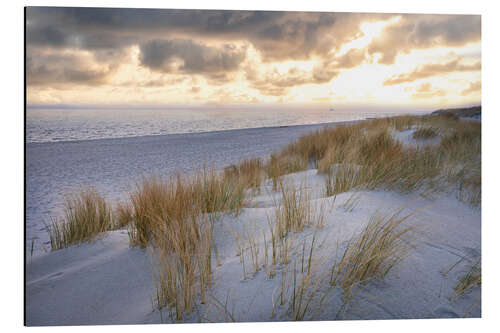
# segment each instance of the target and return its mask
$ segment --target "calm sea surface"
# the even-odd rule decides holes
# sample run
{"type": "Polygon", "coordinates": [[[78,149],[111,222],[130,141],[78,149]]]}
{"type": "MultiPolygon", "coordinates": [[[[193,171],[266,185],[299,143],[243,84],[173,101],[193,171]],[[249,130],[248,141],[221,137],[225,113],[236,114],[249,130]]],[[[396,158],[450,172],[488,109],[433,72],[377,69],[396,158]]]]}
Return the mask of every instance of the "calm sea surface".
{"type": "Polygon", "coordinates": [[[104,109],[27,109],[27,142],[51,142],[131,137],[153,135],[205,132],[234,129],[266,127],[314,124],[365,119],[369,117],[392,116],[396,112],[350,111],[330,111],[326,108],[320,109],[299,109],[295,108],[267,109],[230,109],[226,108],[210,109],[202,109],[197,109],[104,109]]]}

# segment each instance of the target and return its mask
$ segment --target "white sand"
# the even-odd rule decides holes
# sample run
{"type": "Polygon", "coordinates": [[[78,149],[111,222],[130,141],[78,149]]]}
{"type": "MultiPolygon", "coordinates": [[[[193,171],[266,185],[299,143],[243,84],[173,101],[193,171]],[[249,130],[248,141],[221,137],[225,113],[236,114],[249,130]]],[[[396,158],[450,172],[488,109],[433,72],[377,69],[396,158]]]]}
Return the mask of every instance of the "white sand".
{"type": "Polygon", "coordinates": [[[410,129],[399,131],[392,131],[391,133],[394,138],[395,139],[401,142],[404,148],[421,148],[430,145],[437,145],[441,142],[441,137],[437,136],[432,138],[424,139],[425,138],[413,139],[413,133],[420,127],[414,126],[410,129]]]}
{"type": "MultiPolygon", "coordinates": [[[[334,197],[322,198],[323,178],[314,169],[283,177],[288,181],[298,184],[305,182],[311,191],[314,205],[327,207],[325,226],[317,232],[312,266],[318,277],[327,273],[336,253],[341,251],[351,237],[359,232],[375,212],[389,213],[401,208],[406,212],[421,210],[404,223],[419,225],[418,246],[410,252],[408,257],[391,271],[384,281],[372,281],[362,286],[357,295],[345,310],[339,314],[342,296],[342,289],[330,290],[314,320],[414,318],[481,317],[481,295],[479,287],[463,296],[451,300],[454,286],[474,259],[481,254],[481,211],[458,201],[452,194],[431,198],[425,198],[416,194],[403,195],[387,191],[348,192],[337,196],[332,210],[334,197]],[[356,204],[352,211],[344,208],[342,204],[354,196],[356,204]],[[466,259],[445,275],[446,271],[465,255],[466,259]]],[[[152,275],[149,251],[129,247],[127,231],[121,230],[108,233],[97,241],[37,256],[28,261],[26,313],[28,325],[132,324],[169,322],[167,311],[153,310],[154,281],[152,275]]],[[[266,181],[261,192],[237,219],[227,213],[216,223],[215,236],[219,256],[217,266],[214,259],[214,284],[210,293],[223,303],[228,300],[227,309],[237,321],[253,321],[290,320],[285,307],[277,307],[273,318],[273,300],[279,292],[282,272],[293,264],[278,269],[275,278],[269,279],[266,267],[253,276],[250,261],[250,251],[245,252],[247,279],[243,281],[243,272],[237,252],[235,234],[244,239],[246,234],[253,235],[259,241],[261,262],[264,257],[263,237],[269,240],[268,216],[272,216],[274,200],[279,200],[279,195],[273,192],[270,181],[266,181]]],[[[200,305],[186,321],[230,321],[230,316],[212,303],[200,305]]],[[[308,250],[315,228],[307,228],[302,232],[294,234],[296,251],[301,253],[304,240],[308,250]]],[[[327,285],[319,288],[318,296],[327,291],[327,285]]],[[[316,310],[313,303],[310,308],[316,310]]]]}

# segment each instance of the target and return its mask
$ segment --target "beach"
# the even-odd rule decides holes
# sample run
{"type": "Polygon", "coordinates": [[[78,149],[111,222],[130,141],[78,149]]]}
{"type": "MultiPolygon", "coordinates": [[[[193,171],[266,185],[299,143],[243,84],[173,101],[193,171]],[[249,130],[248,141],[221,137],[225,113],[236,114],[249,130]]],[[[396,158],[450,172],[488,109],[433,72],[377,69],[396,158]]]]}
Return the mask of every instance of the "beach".
{"type": "MultiPolygon", "coordinates": [[[[459,287],[476,269],[481,259],[481,210],[474,198],[452,187],[444,191],[420,191],[416,181],[408,191],[352,186],[328,195],[329,176],[360,170],[357,164],[333,164],[326,173],[321,171],[323,159],[281,175],[277,186],[272,176],[261,179],[254,189],[247,189],[242,210],[209,213],[212,229],[210,250],[211,284],[197,299],[191,310],[179,312],[179,305],[160,306],[159,289],[163,274],[173,259],[164,260],[154,246],[138,246],[138,225],[134,224],[102,233],[89,242],[84,242],[48,252],[41,250],[26,259],[26,322],[29,326],[169,323],[178,322],[242,322],[308,320],[344,320],[481,317],[481,288],[469,281],[463,294],[459,287]],[[380,234],[393,239],[386,260],[395,260],[382,275],[377,267],[371,277],[350,281],[346,272],[367,254],[361,252],[344,263],[342,258],[350,258],[353,244],[380,234]],[[280,243],[275,243],[279,221],[288,202],[299,206],[299,224],[279,236],[280,243]]],[[[74,186],[94,186],[110,200],[124,200],[134,181],[139,183],[140,177],[153,175],[168,176],[178,171],[188,175],[203,167],[202,162],[212,164],[216,171],[245,159],[259,157],[268,158],[271,152],[281,151],[287,164],[290,150],[290,142],[325,125],[251,129],[205,133],[44,144],[31,144],[32,156],[41,160],[28,166],[28,176],[37,170],[40,189],[48,187],[39,176],[52,171],[50,178],[57,194],[74,186]],[[51,160],[57,158],[52,166],[41,156],[51,160]]],[[[373,121],[373,126],[355,133],[384,130],[376,135],[390,135],[397,154],[425,154],[426,149],[438,149],[444,139],[455,138],[447,132],[422,139],[415,134],[421,128],[406,121],[402,116],[399,122],[373,121]]],[[[448,126],[478,129],[477,124],[439,117],[448,126]]],[[[39,195],[38,203],[42,208],[48,195],[39,195]]],[[[52,196],[52,210],[57,211],[59,202],[52,196]]],[[[428,120],[409,119],[414,122],[435,121],[431,116],[428,120]]],[[[329,124],[331,133],[335,133],[334,124],[329,124]]],[[[360,127],[346,126],[357,131],[365,124],[360,127]]]]}
{"type": "Polygon", "coordinates": [[[176,172],[189,173],[201,168],[205,165],[217,168],[224,168],[244,158],[257,157],[268,157],[271,152],[278,149],[307,132],[327,126],[346,122],[323,124],[256,128],[206,132],[134,137],[126,138],[37,143],[26,143],[26,245],[29,255],[33,241],[34,252],[39,253],[49,250],[48,239],[44,223],[49,223],[51,219],[61,217],[64,196],[80,188],[93,187],[112,201],[124,200],[135,183],[145,176],[154,175],[168,177],[176,172]]]}

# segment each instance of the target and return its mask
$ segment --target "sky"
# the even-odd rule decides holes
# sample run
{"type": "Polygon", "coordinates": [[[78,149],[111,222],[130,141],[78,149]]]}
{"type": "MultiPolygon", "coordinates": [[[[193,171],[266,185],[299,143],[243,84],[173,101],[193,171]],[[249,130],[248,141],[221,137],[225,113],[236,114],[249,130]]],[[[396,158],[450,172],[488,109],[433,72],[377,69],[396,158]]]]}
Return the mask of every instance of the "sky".
{"type": "Polygon", "coordinates": [[[477,15],[446,15],[314,12],[247,11],[40,7],[28,7],[26,13],[26,81],[28,105],[94,105],[109,106],[144,105],[148,106],[169,105],[311,105],[341,108],[385,107],[407,109],[426,109],[481,104],[481,17],[477,15]]]}

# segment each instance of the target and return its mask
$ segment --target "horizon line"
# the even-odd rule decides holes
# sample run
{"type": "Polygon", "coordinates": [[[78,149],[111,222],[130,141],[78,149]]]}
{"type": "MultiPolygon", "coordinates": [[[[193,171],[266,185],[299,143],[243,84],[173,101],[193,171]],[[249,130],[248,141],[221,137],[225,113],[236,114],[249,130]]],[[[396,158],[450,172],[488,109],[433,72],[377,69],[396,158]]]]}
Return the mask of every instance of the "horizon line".
{"type": "Polygon", "coordinates": [[[297,103],[283,104],[268,103],[230,104],[125,104],[89,104],[67,103],[50,103],[45,104],[41,103],[25,103],[25,110],[32,109],[53,109],[58,110],[63,109],[86,110],[95,110],[99,109],[112,110],[130,110],[137,109],[142,110],[181,109],[212,109],[216,108],[227,109],[236,109],[240,108],[253,109],[272,109],[295,108],[299,109],[308,108],[318,109],[319,108],[329,108],[333,106],[335,109],[349,111],[362,110],[385,111],[383,110],[400,111],[406,111],[423,112],[431,110],[453,109],[475,107],[481,106],[481,101],[470,103],[446,106],[432,105],[434,106],[418,106],[414,108],[407,105],[380,105],[376,104],[354,105],[341,105],[336,107],[333,103],[321,103],[301,104],[297,103]]]}

